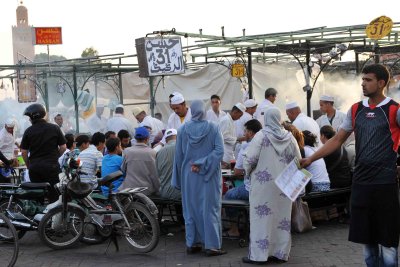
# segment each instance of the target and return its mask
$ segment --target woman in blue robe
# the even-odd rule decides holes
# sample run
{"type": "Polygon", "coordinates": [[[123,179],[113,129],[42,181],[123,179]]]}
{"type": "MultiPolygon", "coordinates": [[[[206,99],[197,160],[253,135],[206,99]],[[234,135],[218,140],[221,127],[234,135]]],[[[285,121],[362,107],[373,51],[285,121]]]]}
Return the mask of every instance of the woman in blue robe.
{"type": "Polygon", "coordinates": [[[220,166],[223,155],[223,141],[222,136],[217,125],[206,120],[206,113],[204,104],[201,100],[197,100],[192,103],[191,108],[192,119],[181,126],[178,130],[174,163],[173,175],[171,185],[181,191],[182,197],[183,214],[185,221],[187,253],[201,252],[203,245],[207,256],[217,256],[227,253],[221,249],[222,243],[221,211],[222,199],[221,195],[222,187],[222,182],[220,166]]]}

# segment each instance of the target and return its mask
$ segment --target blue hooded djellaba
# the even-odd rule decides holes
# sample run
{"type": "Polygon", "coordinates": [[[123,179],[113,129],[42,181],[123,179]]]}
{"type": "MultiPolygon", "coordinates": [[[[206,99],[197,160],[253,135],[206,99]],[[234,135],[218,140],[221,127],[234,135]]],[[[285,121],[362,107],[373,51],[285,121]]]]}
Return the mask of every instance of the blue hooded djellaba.
{"type": "Polygon", "coordinates": [[[217,125],[211,122],[205,121],[206,113],[204,104],[201,100],[197,100],[192,103],[191,108],[192,117],[191,121],[187,122],[178,129],[173,174],[171,185],[180,190],[181,190],[182,198],[183,213],[185,221],[186,235],[186,244],[188,248],[200,243],[203,244],[205,249],[220,249],[222,244],[221,215],[221,207],[222,199],[221,195],[222,185],[221,169],[220,165],[223,155],[223,139],[217,125]],[[199,167],[199,172],[192,172],[192,165],[199,167]]]}

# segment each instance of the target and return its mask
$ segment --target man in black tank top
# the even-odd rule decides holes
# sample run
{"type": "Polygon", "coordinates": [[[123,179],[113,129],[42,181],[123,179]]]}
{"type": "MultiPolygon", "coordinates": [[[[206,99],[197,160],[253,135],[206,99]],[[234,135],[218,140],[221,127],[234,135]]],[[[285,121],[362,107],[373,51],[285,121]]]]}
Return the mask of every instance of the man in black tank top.
{"type": "Polygon", "coordinates": [[[351,216],[349,236],[349,241],[364,244],[364,254],[366,265],[370,267],[375,266],[398,266],[398,251],[400,228],[399,190],[397,180],[396,168],[397,152],[399,146],[400,132],[400,117],[399,104],[385,96],[383,92],[389,80],[390,75],[386,67],[380,64],[367,65],[363,70],[362,87],[364,96],[368,98],[353,105],[348,112],[345,120],[341,126],[338,134],[328,141],[323,147],[310,157],[301,160],[302,167],[306,167],[314,161],[331,153],[340,147],[354,130],[356,145],[356,159],[353,179],[351,201],[351,216]]]}

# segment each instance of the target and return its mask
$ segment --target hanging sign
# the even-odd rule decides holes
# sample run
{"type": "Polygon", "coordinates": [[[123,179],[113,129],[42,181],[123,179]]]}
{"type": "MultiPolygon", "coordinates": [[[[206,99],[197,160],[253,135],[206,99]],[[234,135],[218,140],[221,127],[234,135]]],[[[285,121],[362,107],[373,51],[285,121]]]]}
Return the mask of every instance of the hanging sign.
{"type": "Polygon", "coordinates": [[[148,37],[144,38],[135,39],[139,68],[139,76],[142,77],[168,75],[181,74],[185,72],[184,65],[181,41],[180,37],[148,37]]]}
{"type": "Polygon", "coordinates": [[[232,64],[231,67],[231,76],[234,77],[238,78],[246,76],[245,75],[245,68],[244,64],[240,64],[236,63],[237,64],[232,64]]]}
{"type": "Polygon", "coordinates": [[[376,40],[380,39],[386,36],[390,33],[393,26],[393,22],[390,17],[382,16],[373,20],[367,25],[366,30],[366,35],[370,38],[376,40]]]}
{"type": "Polygon", "coordinates": [[[47,45],[62,44],[62,28],[60,27],[35,27],[34,30],[34,44],[37,45],[47,45]]]}

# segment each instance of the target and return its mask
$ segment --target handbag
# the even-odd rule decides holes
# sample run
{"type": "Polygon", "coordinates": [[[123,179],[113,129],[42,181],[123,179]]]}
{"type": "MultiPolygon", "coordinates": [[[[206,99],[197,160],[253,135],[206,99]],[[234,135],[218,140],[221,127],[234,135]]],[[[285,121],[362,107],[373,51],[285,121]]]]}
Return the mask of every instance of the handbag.
{"type": "Polygon", "coordinates": [[[292,232],[303,233],[308,231],[312,229],[312,224],[311,217],[309,211],[308,205],[306,202],[302,201],[301,197],[299,197],[292,203],[291,224],[291,230],[292,232]]]}

